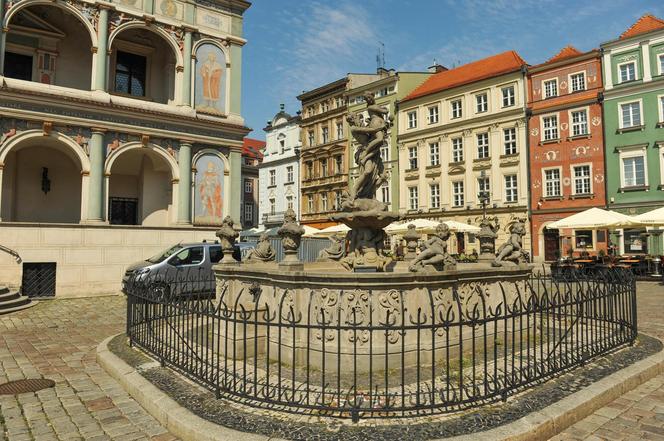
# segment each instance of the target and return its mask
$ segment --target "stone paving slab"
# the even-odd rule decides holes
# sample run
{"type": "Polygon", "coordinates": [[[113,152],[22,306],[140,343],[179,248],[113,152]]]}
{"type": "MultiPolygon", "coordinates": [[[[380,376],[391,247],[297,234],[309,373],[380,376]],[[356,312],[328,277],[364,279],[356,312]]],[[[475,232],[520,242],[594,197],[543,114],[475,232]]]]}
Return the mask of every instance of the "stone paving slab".
{"type": "Polygon", "coordinates": [[[122,331],[125,326],[125,301],[120,295],[90,298],[44,300],[32,308],[0,317],[0,383],[27,378],[49,378],[56,382],[55,387],[34,393],[21,394],[17,396],[0,396],[0,441],[101,440],[136,440],[173,441],[177,439],[132,399],[124,389],[97,364],[96,347],[104,338],[122,331]]]}

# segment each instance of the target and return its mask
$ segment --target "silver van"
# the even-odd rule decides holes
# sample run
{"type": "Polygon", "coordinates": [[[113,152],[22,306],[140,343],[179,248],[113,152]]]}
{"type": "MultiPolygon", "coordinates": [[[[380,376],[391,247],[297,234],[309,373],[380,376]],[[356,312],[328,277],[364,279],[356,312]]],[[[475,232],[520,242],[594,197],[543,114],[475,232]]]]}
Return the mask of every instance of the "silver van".
{"type": "MultiPolygon", "coordinates": [[[[128,290],[137,288],[165,295],[215,295],[215,280],[212,266],[220,261],[223,257],[222,249],[218,241],[210,242],[204,241],[196,243],[179,243],[145,260],[131,264],[126,270],[122,280],[122,291],[126,294],[128,290]]],[[[242,255],[242,250],[250,244],[241,243],[234,248],[233,257],[240,262],[242,255]]]]}

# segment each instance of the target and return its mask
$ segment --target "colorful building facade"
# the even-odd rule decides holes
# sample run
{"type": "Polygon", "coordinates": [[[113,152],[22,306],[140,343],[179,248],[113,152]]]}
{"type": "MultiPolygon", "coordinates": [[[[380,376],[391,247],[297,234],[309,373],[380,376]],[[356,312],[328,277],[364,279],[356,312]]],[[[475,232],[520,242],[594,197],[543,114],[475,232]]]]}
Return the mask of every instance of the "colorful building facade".
{"type": "MultiPolygon", "coordinates": [[[[441,221],[454,220],[478,226],[483,214],[479,194],[488,191],[487,215],[496,219],[499,226],[497,242],[498,246],[508,238],[511,225],[518,220],[528,224],[528,193],[526,129],[525,61],[513,50],[451,69],[436,73],[399,102],[398,121],[399,172],[402,182],[400,190],[400,212],[407,218],[428,218],[441,221]]],[[[451,246],[458,252],[479,251],[479,243],[473,235],[456,234],[451,246]]],[[[524,247],[530,248],[530,233],[524,239],[524,247]]]]}
{"type": "Polygon", "coordinates": [[[601,99],[602,95],[601,55],[598,49],[583,53],[568,45],[546,62],[528,69],[529,155],[530,194],[533,261],[552,261],[560,257],[585,251],[595,255],[599,250],[606,250],[607,242],[606,232],[586,230],[560,232],[556,229],[547,229],[547,224],[592,207],[606,207],[605,190],[603,126],[601,99]]]}
{"type": "Polygon", "coordinates": [[[243,142],[242,163],[242,192],[241,213],[240,213],[242,229],[248,229],[257,227],[259,223],[259,209],[260,203],[259,194],[259,168],[263,160],[263,153],[266,145],[266,141],[250,138],[245,138],[243,142]]]}
{"type": "MultiPolygon", "coordinates": [[[[664,20],[650,15],[644,15],[618,38],[601,45],[603,56],[604,97],[603,110],[605,124],[604,129],[606,153],[607,196],[609,209],[631,215],[639,214],[664,205],[664,20]]],[[[652,237],[644,228],[620,231],[612,240],[620,253],[632,254],[653,252],[662,253],[661,235],[652,237]]]]}

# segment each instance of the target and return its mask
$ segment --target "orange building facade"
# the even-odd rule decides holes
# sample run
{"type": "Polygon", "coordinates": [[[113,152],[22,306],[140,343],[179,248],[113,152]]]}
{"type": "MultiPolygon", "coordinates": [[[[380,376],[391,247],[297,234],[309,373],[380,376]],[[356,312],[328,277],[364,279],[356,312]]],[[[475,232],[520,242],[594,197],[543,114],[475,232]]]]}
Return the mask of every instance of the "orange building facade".
{"type": "Polygon", "coordinates": [[[529,68],[527,76],[528,85],[529,155],[531,226],[533,261],[552,261],[561,256],[578,255],[584,252],[594,255],[607,248],[606,232],[585,230],[572,231],[548,229],[548,224],[589,208],[606,206],[604,150],[602,104],[602,74],[599,50],[582,53],[569,45],[547,62],[529,68]]]}

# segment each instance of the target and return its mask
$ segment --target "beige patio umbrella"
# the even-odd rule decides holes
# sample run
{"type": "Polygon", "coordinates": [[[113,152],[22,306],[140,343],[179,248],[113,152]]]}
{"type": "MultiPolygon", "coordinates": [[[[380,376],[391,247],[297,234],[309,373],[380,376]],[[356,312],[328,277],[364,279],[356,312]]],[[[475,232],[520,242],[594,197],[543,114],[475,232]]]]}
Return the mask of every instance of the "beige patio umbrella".
{"type": "Polygon", "coordinates": [[[415,225],[416,231],[422,233],[433,233],[438,225],[441,223],[445,223],[453,232],[462,232],[475,233],[479,232],[482,228],[460,222],[451,220],[440,220],[436,221],[425,219],[416,219],[398,223],[394,223],[385,228],[385,232],[389,234],[402,234],[408,231],[408,226],[412,224],[415,225]]]}
{"type": "Polygon", "coordinates": [[[320,230],[315,233],[314,236],[319,237],[329,237],[337,235],[345,235],[351,228],[344,224],[339,224],[337,225],[331,226],[320,230]]]}
{"type": "Polygon", "coordinates": [[[633,217],[644,225],[650,227],[660,226],[664,226],[664,206],[650,211],[633,217]]]}
{"type": "Polygon", "coordinates": [[[604,229],[623,228],[643,225],[640,221],[633,217],[616,212],[594,207],[547,225],[547,228],[564,229],[604,229]]]}

